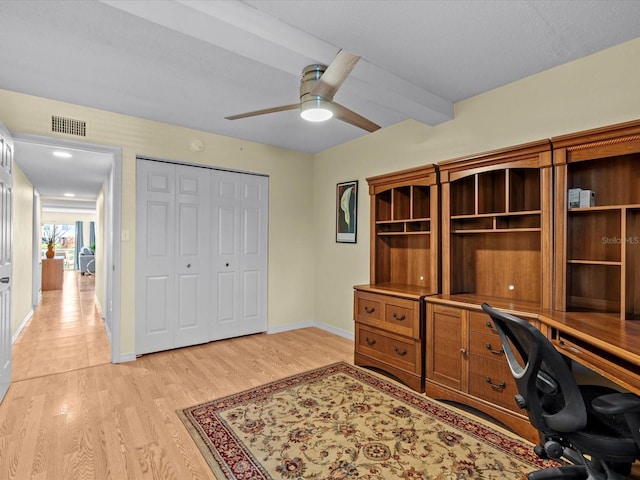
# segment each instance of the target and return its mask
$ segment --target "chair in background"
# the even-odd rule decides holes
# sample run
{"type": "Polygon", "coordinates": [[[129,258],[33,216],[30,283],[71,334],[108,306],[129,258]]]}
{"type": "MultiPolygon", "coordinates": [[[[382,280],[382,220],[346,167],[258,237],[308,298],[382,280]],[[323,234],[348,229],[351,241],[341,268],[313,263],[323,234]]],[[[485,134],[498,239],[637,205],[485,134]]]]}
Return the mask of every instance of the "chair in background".
{"type": "Polygon", "coordinates": [[[542,458],[566,459],[570,465],[539,470],[529,474],[529,480],[556,479],[613,480],[627,479],[633,462],[640,458],[640,397],[630,393],[621,393],[607,387],[578,385],[571,371],[568,359],[560,354],[551,343],[541,332],[524,320],[497,310],[484,303],[481,307],[491,318],[500,336],[505,354],[519,392],[515,399],[520,408],[526,409],[530,422],[540,432],[540,444],[534,448],[536,454],[542,458]]]}
{"type": "Polygon", "coordinates": [[[93,251],[89,247],[83,246],[79,254],[79,268],[81,275],[90,274],[95,274],[95,256],[93,251]]]}

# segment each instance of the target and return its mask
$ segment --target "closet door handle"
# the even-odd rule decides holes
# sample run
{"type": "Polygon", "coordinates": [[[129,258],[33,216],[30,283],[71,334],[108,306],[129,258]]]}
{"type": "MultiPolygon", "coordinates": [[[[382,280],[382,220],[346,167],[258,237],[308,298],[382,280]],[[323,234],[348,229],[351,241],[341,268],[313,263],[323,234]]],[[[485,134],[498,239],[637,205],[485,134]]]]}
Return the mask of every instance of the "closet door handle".
{"type": "Polygon", "coordinates": [[[7,284],[10,282],[10,277],[4,277],[0,278],[0,283],[7,284]]]}

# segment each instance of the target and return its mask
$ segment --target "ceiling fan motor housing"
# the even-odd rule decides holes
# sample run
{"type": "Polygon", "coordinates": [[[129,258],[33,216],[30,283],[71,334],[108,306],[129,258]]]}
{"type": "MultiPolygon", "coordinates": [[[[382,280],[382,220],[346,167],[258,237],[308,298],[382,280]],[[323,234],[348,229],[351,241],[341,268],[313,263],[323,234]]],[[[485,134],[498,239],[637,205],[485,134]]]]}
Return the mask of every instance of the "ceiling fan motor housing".
{"type": "Polygon", "coordinates": [[[300,101],[301,109],[310,108],[326,108],[330,105],[330,101],[320,96],[311,94],[311,92],[318,82],[321,77],[327,69],[327,65],[313,64],[304,68],[302,74],[302,78],[300,86],[300,101]]]}

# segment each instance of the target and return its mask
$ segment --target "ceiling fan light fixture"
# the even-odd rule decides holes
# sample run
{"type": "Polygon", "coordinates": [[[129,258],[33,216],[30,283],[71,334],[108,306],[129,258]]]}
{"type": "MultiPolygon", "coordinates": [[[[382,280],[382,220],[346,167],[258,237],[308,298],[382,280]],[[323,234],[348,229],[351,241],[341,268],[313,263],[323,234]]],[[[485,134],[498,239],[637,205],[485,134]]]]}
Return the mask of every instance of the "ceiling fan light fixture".
{"type": "Polygon", "coordinates": [[[316,97],[305,101],[301,103],[301,109],[300,114],[303,119],[313,122],[322,122],[328,120],[333,117],[332,103],[320,97],[316,97]]]}

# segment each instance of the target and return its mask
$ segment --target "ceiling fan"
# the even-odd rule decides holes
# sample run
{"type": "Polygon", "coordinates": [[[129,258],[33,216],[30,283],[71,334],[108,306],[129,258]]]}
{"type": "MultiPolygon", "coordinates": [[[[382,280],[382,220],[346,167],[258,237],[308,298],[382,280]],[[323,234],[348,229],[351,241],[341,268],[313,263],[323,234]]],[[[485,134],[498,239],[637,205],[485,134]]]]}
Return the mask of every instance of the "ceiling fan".
{"type": "Polygon", "coordinates": [[[315,122],[327,120],[332,117],[371,132],[378,130],[380,126],[345,107],[333,101],[335,94],[360,58],[341,49],[330,65],[314,64],[307,66],[303,69],[300,87],[300,99],[299,103],[270,108],[231,116],[224,118],[232,120],[296,109],[300,109],[302,118],[315,122]]]}

